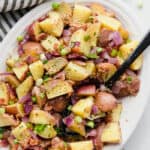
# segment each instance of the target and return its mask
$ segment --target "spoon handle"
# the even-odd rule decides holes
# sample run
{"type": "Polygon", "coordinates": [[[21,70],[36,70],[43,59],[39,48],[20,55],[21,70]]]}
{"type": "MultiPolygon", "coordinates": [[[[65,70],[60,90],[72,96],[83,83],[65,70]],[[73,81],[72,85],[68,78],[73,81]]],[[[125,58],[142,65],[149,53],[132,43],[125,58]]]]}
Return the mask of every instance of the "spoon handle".
{"type": "Polygon", "coordinates": [[[149,31],[139,45],[135,50],[127,59],[114,74],[114,75],[111,76],[105,83],[106,87],[111,88],[114,82],[119,79],[121,75],[125,72],[128,67],[129,69],[129,67],[136,59],[150,44],[150,31],[149,31]]]}

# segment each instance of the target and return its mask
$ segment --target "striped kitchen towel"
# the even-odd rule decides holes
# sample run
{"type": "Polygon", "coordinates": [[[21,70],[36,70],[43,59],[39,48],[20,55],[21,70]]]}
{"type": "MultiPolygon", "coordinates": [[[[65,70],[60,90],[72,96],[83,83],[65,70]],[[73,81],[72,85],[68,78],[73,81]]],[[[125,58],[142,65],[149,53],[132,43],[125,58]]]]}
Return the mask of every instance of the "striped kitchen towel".
{"type": "Polygon", "coordinates": [[[0,41],[2,41],[2,40],[8,32],[19,19],[26,13],[31,9],[33,8],[33,6],[37,5],[47,0],[0,0],[0,41]]]}

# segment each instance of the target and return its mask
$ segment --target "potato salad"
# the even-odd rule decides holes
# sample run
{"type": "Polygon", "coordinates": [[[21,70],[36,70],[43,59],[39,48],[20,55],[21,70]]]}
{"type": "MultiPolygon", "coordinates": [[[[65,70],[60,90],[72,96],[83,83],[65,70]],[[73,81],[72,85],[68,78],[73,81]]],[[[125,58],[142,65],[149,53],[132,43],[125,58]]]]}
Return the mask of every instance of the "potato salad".
{"type": "Polygon", "coordinates": [[[74,4],[53,2],[49,11],[26,28],[25,33],[17,37],[17,56],[10,56],[6,61],[6,72],[0,72],[0,147],[8,147],[12,150],[90,150],[102,150],[106,144],[117,144],[121,143],[121,130],[119,122],[121,113],[123,107],[121,103],[123,97],[137,94],[140,86],[140,81],[138,75],[142,66],[142,55],[138,58],[114,84],[111,89],[105,88],[105,82],[112,76],[138,45],[138,41],[131,39],[130,34],[118,18],[115,13],[98,3],[78,3],[74,4]]]}

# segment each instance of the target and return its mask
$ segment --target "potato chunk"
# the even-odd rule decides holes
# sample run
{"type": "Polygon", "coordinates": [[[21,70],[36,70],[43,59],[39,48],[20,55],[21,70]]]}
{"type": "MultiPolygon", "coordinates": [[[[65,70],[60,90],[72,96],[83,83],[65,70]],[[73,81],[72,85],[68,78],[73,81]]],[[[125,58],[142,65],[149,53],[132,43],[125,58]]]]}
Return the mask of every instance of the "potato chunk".
{"type": "Polygon", "coordinates": [[[58,80],[53,80],[51,81],[50,81],[47,83],[45,85],[46,92],[48,99],[52,99],[59,96],[71,93],[73,92],[72,86],[66,81],[58,80]]]}
{"type": "Polygon", "coordinates": [[[93,150],[94,148],[92,140],[88,140],[90,141],[85,141],[75,142],[69,143],[69,145],[71,149],[72,150],[86,150],[84,149],[89,150],[93,150]]]}
{"type": "Polygon", "coordinates": [[[15,126],[17,123],[16,119],[15,121],[14,118],[12,116],[5,114],[0,114],[0,127],[11,126],[15,126]]]}
{"type": "Polygon", "coordinates": [[[24,116],[24,111],[23,104],[18,103],[14,103],[16,104],[9,105],[5,107],[6,112],[10,114],[16,114],[22,117],[24,116]]]}
{"type": "Polygon", "coordinates": [[[72,34],[69,44],[71,47],[72,43],[79,42],[80,44],[78,47],[78,53],[81,53],[85,55],[88,55],[90,51],[91,47],[90,42],[89,41],[85,41],[84,39],[87,35],[88,36],[84,30],[82,29],[80,29],[76,31],[72,34]]]}
{"type": "Polygon", "coordinates": [[[44,67],[42,61],[38,60],[40,61],[37,61],[29,65],[29,68],[32,75],[34,79],[35,80],[39,79],[40,77],[41,79],[44,73],[44,67]]]}
{"type": "Polygon", "coordinates": [[[102,132],[101,139],[102,142],[107,143],[111,143],[115,144],[116,143],[120,143],[121,141],[121,132],[120,127],[118,122],[112,122],[108,123],[102,132]]]}
{"type": "Polygon", "coordinates": [[[73,113],[75,113],[77,115],[81,116],[83,118],[88,118],[90,115],[92,109],[93,103],[94,105],[94,101],[93,97],[89,96],[91,97],[83,98],[85,99],[81,99],[74,105],[73,105],[72,109],[71,109],[73,113]]]}
{"type": "Polygon", "coordinates": [[[9,92],[7,86],[4,82],[0,82],[0,105],[7,105],[8,104],[9,96],[9,92]]]}
{"type": "Polygon", "coordinates": [[[87,69],[72,62],[69,62],[65,69],[66,77],[67,79],[75,81],[81,81],[87,78],[89,75],[90,74],[88,70],[87,69]]]}
{"type": "Polygon", "coordinates": [[[55,46],[59,47],[60,45],[60,41],[59,43],[58,39],[53,36],[48,36],[46,39],[41,41],[41,45],[45,48],[44,49],[50,52],[54,51],[55,50],[55,46]]]}
{"type": "Polygon", "coordinates": [[[23,65],[18,67],[14,67],[13,70],[13,71],[17,77],[20,81],[24,80],[25,76],[26,78],[26,74],[28,71],[28,65],[24,64],[26,65],[23,65]]]}
{"type": "Polygon", "coordinates": [[[20,126],[18,126],[12,130],[12,133],[14,137],[18,140],[19,140],[19,142],[23,143],[28,140],[29,140],[29,139],[31,136],[31,134],[28,128],[27,129],[27,125],[23,122],[22,122],[18,125],[20,126]]]}
{"type": "MultiPolygon", "coordinates": [[[[138,41],[132,41],[126,44],[124,44],[120,47],[119,52],[120,50],[120,54],[125,61],[134,50],[135,50],[139,43],[138,41]]],[[[133,70],[138,70],[142,67],[143,59],[143,55],[141,55],[131,64],[130,68],[133,70]]]]}
{"type": "Polygon", "coordinates": [[[122,111],[122,104],[117,104],[116,108],[114,108],[110,114],[111,120],[114,122],[118,122],[120,120],[120,116],[122,111]]]}
{"type": "Polygon", "coordinates": [[[55,124],[55,120],[53,116],[47,112],[42,110],[32,110],[29,117],[29,121],[32,123],[37,124],[49,124],[54,125],[55,124]]]}
{"type": "Polygon", "coordinates": [[[89,9],[89,8],[85,6],[75,4],[77,5],[74,6],[73,15],[73,23],[77,23],[81,24],[86,22],[89,18],[89,17],[91,14],[91,9],[89,9]]]}
{"type": "Polygon", "coordinates": [[[58,58],[54,58],[48,61],[49,62],[45,64],[44,67],[48,72],[49,75],[51,75],[55,74],[60,71],[62,70],[60,69],[63,69],[67,64],[67,60],[65,58],[61,57],[56,57],[58,58]]]}
{"type": "Polygon", "coordinates": [[[16,88],[16,92],[19,99],[20,99],[28,93],[31,89],[33,85],[33,79],[30,75],[27,79],[26,77],[26,80],[25,80],[16,88]]]}
{"type": "Polygon", "coordinates": [[[40,22],[40,26],[43,31],[47,33],[57,37],[61,36],[62,32],[63,32],[64,24],[62,19],[59,13],[55,12],[50,12],[49,14],[49,18],[46,19],[40,22]]]}
{"type": "Polygon", "coordinates": [[[116,18],[115,20],[115,18],[103,15],[98,15],[97,17],[98,21],[102,23],[102,26],[111,30],[118,31],[121,26],[120,20],[119,22],[116,18]]]}

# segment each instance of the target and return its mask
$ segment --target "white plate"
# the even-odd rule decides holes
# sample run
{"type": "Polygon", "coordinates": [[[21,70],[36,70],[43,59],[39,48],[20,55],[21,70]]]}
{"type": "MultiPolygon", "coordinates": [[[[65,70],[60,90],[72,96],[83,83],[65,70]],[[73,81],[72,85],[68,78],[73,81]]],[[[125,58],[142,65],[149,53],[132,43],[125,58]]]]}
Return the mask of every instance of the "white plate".
{"type": "MultiPolygon", "coordinates": [[[[123,102],[124,107],[123,110],[120,123],[121,123],[122,137],[122,143],[119,145],[107,146],[103,149],[106,150],[117,150],[121,149],[121,148],[129,138],[136,127],[137,124],[141,117],[148,100],[150,93],[149,95],[150,84],[148,83],[149,79],[150,71],[150,67],[148,67],[148,64],[150,64],[150,52],[148,55],[148,50],[145,54],[143,67],[141,73],[140,77],[141,79],[141,86],[140,91],[136,97],[129,97],[124,99],[123,102]]],[[[0,52],[0,62],[1,66],[0,67],[0,71],[4,70],[5,68],[5,61],[12,52],[14,53],[14,50],[17,44],[16,41],[17,36],[22,34],[25,30],[28,25],[29,25],[35,20],[45,13],[50,9],[50,2],[46,2],[32,10],[31,12],[26,15],[16,24],[3,41],[1,45],[0,52]]],[[[87,0],[89,2],[95,1],[99,2],[115,12],[120,20],[122,21],[125,26],[130,32],[133,39],[137,39],[140,40],[142,36],[142,28],[140,24],[139,25],[139,21],[132,11],[124,4],[118,0],[87,0]]],[[[73,0],[68,0],[68,2],[73,2],[73,0]]]]}

